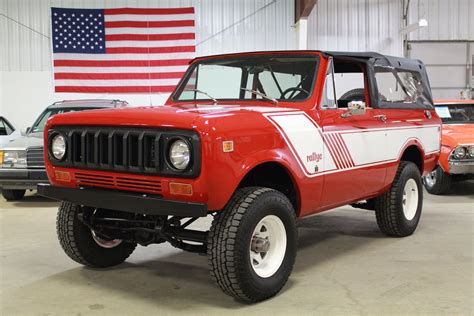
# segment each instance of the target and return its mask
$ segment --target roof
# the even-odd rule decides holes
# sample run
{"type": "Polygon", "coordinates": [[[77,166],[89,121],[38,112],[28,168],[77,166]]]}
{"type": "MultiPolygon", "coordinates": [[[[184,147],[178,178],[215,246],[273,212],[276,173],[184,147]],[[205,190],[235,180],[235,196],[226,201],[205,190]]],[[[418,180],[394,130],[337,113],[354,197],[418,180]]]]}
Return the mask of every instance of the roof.
{"type": "Polygon", "coordinates": [[[289,54],[320,53],[324,55],[336,57],[359,58],[367,59],[374,58],[384,58],[392,60],[412,60],[410,59],[404,58],[385,55],[375,52],[352,52],[332,51],[310,50],[287,50],[285,51],[261,51],[243,52],[224,54],[203,56],[192,59],[189,63],[191,63],[196,60],[201,59],[217,57],[228,57],[241,55],[264,54],[289,54]]]}
{"type": "Polygon", "coordinates": [[[79,108],[86,108],[90,107],[99,108],[106,108],[121,107],[129,105],[126,101],[119,100],[105,99],[80,99],[78,100],[68,100],[58,101],[49,106],[48,108],[72,108],[70,107],[79,108]]]}
{"type": "Polygon", "coordinates": [[[473,104],[474,106],[474,100],[458,99],[460,100],[435,100],[434,103],[436,105],[442,105],[459,104],[473,104]]]}

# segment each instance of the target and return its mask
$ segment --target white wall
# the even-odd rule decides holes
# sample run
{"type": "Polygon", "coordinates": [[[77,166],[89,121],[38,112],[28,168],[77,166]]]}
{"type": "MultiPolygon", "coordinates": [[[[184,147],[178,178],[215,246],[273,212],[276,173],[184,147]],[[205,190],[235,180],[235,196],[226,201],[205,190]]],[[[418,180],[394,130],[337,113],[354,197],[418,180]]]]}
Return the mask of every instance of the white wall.
{"type": "Polygon", "coordinates": [[[399,56],[403,56],[403,39],[399,32],[402,22],[402,0],[319,0],[308,19],[308,49],[351,51],[374,51],[390,55],[399,56]]]}
{"type": "Polygon", "coordinates": [[[134,105],[160,105],[167,99],[167,94],[156,94],[152,95],[142,94],[111,95],[54,93],[51,69],[51,58],[49,38],[50,14],[50,7],[108,8],[113,7],[179,7],[194,6],[196,10],[196,28],[197,56],[231,52],[262,50],[296,49],[296,33],[293,27],[294,21],[294,0],[132,0],[0,0],[0,12],[36,31],[33,31],[0,15],[0,115],[4,115],[21,128],[28,127],[44,107],[57,100],[83,98],[106,98],[123,99],[134,105]]]}

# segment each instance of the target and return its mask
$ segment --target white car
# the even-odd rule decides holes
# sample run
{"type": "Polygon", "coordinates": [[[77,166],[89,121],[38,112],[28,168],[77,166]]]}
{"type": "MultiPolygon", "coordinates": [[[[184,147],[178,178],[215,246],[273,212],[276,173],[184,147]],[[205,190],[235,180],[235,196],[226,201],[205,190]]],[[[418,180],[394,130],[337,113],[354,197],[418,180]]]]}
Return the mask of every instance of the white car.
{"type": "Polygon", "coordinates": [[[20,131],[15,129],[13,125],[5,118],[1,116],[0,117],[0,148],[2,147],[11,141],[21,136],[21,135],[20,131]]]}

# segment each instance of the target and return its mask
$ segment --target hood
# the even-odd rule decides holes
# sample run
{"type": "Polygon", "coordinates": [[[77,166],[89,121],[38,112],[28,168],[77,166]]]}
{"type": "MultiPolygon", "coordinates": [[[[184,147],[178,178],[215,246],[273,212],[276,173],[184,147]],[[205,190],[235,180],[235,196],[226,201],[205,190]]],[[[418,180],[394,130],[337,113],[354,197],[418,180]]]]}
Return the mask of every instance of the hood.
{"type": "Polygon", "coordinates": [[[465,145],[474,144],[474,124],[444,124],[442,127],[442,143],[449,146],[454,148],[459,145],[465,145]]]}
{"type": "Polygon", "coordinates": [[[209,104],[181,104],[183,105],[138,107],[98,110],[83,112],[74,112],[56,115],[51,118],[48,122],[48,126],[55,125],[87,125],[132,126],[138,127],[155,126],[173,128],[191,129],[195,128],[195,120],[200,117],[211,114],[221,114],[223,117],[226,114],[248,112],[260,112],[291,111],[296,109],[291,109],[280,107],[219,104],[215,105],[209,104]]]}
{"type": "Polygon", "coordinates": [[[41,132],[37,133],[30,133],[25,136],[22,136],[10,142],[3,147],[2,150],[25,150],[29,148],[39,147],[43,147],[43,134],[44,133],[41,132]]]}

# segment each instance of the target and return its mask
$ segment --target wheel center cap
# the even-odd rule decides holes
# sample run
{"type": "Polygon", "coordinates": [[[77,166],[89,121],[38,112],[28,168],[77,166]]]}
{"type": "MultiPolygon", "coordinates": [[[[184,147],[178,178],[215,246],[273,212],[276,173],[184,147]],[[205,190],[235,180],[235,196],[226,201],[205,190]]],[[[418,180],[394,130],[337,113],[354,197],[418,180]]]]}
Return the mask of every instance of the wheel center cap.
{"type": "Polygon", "coordinates": [[[251,250],[257,253],[268,252],[268,251],[270,247],[270,242],[268,239],[259,237],[257,236],[253,236],[251,246],[251,250]]]}

